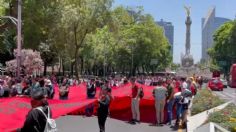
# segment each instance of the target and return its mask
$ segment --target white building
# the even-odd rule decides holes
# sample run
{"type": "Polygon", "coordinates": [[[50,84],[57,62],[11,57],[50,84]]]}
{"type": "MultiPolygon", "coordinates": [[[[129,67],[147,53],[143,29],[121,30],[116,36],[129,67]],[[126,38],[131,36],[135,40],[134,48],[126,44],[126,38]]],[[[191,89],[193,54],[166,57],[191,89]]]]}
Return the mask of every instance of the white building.
{"type": "Polygon", "coordinates": [[[204,18],[202,18],[202,61],[208,61],[209,59],[209,57],[207,53],[207,50],[213,46],[213,35],[216,30],[222,25],[226,22],[231,20],[229,19],[220,17],[216,17],[215,14],[215,7],[213,8],[211,8],[208,12],[207,16],[204,18]]]}

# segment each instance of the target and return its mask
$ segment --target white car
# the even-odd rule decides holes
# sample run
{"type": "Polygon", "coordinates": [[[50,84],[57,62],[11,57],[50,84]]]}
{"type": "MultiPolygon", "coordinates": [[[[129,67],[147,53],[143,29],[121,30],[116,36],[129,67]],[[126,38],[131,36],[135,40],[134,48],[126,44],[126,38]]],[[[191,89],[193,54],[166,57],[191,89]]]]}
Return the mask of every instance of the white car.
{"type": "Polygon", "coordinates": [[[228,84],[228,82],[224,79],[219,79],[222,81],[224,88],[227,88],[228,84]]]}

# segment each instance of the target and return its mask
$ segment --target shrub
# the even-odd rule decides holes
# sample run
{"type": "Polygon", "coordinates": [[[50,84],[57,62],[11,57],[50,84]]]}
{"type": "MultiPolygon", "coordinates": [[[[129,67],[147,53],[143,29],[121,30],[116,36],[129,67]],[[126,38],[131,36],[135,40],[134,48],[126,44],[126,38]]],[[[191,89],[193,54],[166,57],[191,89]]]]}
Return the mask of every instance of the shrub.
{"type": "Polygon", "coordinates": [[[213,122],[218,124],[232,132],[236,132],[236,106],[234,104],[230,104],[222,110],[215,112],[211,113],[208,118],[207,122],[213,122]]]}
{"type": "Polygon", "coordinates": [[[194,115],[210,109],[215,107],[225,102],[222,100],[217,96],[212,93],[211,90],[205,89],[203,89],[199,91],[193,100],[193,104],[191,110],[192,115],[194,115]]]}

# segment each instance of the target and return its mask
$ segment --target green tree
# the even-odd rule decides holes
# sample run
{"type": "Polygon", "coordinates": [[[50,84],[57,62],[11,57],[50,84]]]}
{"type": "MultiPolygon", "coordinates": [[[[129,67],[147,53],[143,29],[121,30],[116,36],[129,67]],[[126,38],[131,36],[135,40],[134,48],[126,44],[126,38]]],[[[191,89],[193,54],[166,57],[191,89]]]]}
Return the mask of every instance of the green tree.
{"type": "Polygon", "coordinates": [[[110,0],[76,0],[78,1],[71,0],[67,0],[69,1],[64,1],[64,7],[62,19],[66,26],[65,27],[70,30],[68,30],[70,35],[70,39],[74,41],[68,46],[74,49],[74,50],[70,51],[74,53],[74,58],[73,56],[75,68],[75,75],[78,76],[78,71],[79,51],[84,45],[85,44],[85,40],[88,34],[94,32],[98,27],[102,27],[107,20],[107,18],[109,15],[109,9],[110,11],[112,1],[110,0]]]}
{"type": "MultiPolygon", "coordinates": [[[[113,49],[113,51],[107,51],[113,54],[110,54],[112,62],[113,68],[117,71],[121,70],[122,72],[129,71],[130,75],[135,75],[136,71],[140,72],[140,67],[147,72],[151,70],[154,71],[154,70],[163,69],[170,64],[171,59],[170,54],[170,47],[168,42],[163,33],[163,30],[158,26],[156,24],[151,16],[147,14],[143,14],[141,6],[136,8],[138,9],[133,9],[121,7],[117,7],[112,13],[112,22],[114,26],[110,27],[111,34],[112,40],[110,44],[113,49]],[[150,65],[151,59],[159,59],[159,64],[154,66],[150,65]]],[[[110,35],[105,35],[108,36],[110,35]]]]}
{"type": "Polygon", "coordinates": [[[59,1],[47,1],[29,0],[24,0],[23,2],[23,6],[22,10],[23,14],[22,18],[23,22],[23,34],[24,40],[23,47],[28,48],[34,49],[38,49],[40,43],[44,43],[48,40],[52,38],[50,38],[51,31],[53,31],[53,28],[57,28],[57,24],[59,21],[61,17],[61,6],[59,1]]]}
{"type": "Polygon", "coordinates": [[[214,34],[213,39],[214,39],[214,43],[213,47],[208,50],[208,53],[211,57],[212,58],[211,65],[215,67],[220,67],[220,68],[226,75],[229,71],[229,67],[230,69],[231,64],[236,62],[236,51],[235,53],[236,45],[236,22],[235,20],[233,21],[227,22],[218,29],[216,31],[214,34]]]}
{"type": "Polygon", "coordinates": [[[44,63],[44,75],[46,75],[47,71],[47,66],[52,65],[53,65],[54,62],[55,64],[56,59],[56,55],[57,55],[55,51],[54,49],[53,51],[52,44],[50,44],[50,41],[47,41],[47,43],[41,43],[39,46],[39,48],[40,54],[44,63]]]}

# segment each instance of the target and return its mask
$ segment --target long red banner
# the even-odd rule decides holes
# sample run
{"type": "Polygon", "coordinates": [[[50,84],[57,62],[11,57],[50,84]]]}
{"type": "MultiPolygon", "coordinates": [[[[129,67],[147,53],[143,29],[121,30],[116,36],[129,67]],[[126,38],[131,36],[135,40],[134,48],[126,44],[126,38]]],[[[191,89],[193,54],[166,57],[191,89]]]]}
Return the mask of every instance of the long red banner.
{"type": "MultiPolygon", "coordinates": [[[[14,97],[16,98],[4,98],[0,99],[0,131],[5,132],[12,131],[18,128],[22,127],[25,120],[27,114],[31,108],[30,103],[30,98],[20,98],[14,97]]],[[[52,110],[53,118],[57,118],[60,116],[70,114],[84,114],[85,110],[85,107],[91,104],[97,104],[97,99],[86,99],[86,84],[81,84],[78,86],[70,87],[69,98],[68,100],[59,100],[58,86],[56,90],[55,96],[53,100],[49,100],[49,104],[52,110]]],[[[131,118],[131,112],[130,105],[131,97],[130,99],[131,91],[131,84],[127,84],[119,87],[112,87],[112,94],[114,98],[111,104],[110,109],[111,117],[123,120],[127,120],[131,118]]],[[[143,87],[144,93],[144,98],[141,100],[140,105],[141,117],[141,121],[148,122],[155,122],[155,118],[154,100],[152,96],[152,91],[154,87],[141,85],[137,84],[141,87],[143,87]]],[[[99,92],[99,88],[97,92],[97,96],[99,92]]]]}

